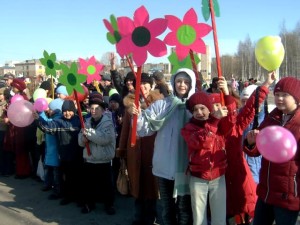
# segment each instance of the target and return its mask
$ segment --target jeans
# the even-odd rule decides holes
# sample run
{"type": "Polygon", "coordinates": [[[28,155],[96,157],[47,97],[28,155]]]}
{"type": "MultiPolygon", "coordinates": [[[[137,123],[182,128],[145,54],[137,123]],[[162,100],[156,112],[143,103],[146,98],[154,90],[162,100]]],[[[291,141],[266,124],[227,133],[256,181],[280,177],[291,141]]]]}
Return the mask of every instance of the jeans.
{"type": "Polygon", "coordinates": [[[295,225],[297,221],[299,211],[293,211],[283,208],[265,203],[260,199],[258,198],[255,209],[255,215],[253,223],[253,225],[272,225],[275,219],[275,221],[276,225],[295,225]]]}
{"type": "Polygon", "coordinates": [[[192,219],[191,200],[190,195],[181,196],[177,196],[177,201],[174,197],[173,199],[174,181],[172,180],[165,179],[159,177],[158,180],[161,199],[162,208],[163,208],[162,212],[162,216],[163,224],[166,225],[188,225],[192,224],[192,219]]]}
{"type": "Polygon", "coordinates": [[[222,176],[210,181],[199,178],[192,176],[190,178],[190,184],[191,198],[193,214],[193,220],[195,225],[207,225],[207,203],[209,199],[210,210],[211,212],[211,225],[226,225],[226,192],[225,175],[222,176]]]}
{"type": "Polygon", "coordinates": [[[143,199],[135,199],[134,208],[134,221],[140,224],[147,225],[152,225],[154,224],[157,213],[156,210],[156,200],[152,199],[145,200],[143,199]]]}
{"type": "Polygon", "coordinates": [[[44,166],[45,174],[45,186],[50,187],[54,186],[53,187],[54,193],[58,195],[62,194],[61,193],[61,184],[62,180],[61,175],[60,168],[55,166],[50,166],[46,165],[44,166]]]}

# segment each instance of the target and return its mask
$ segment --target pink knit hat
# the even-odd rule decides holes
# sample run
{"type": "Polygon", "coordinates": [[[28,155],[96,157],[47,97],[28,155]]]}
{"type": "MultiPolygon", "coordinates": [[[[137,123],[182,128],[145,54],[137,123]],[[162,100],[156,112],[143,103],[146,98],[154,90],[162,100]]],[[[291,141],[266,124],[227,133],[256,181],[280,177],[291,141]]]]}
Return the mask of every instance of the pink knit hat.
{"type": "Polygon", "coordinates": [[[205,105],[209,110],[211,113],[213,110],[213,106],[209,96],[206,92],[200,91],[195,93],[187,100],[186,105],[187,109],[191,112],[193,112],[193,109],[195,105],[200,104],[205,105]]]}
{"type": "Polygon", "coordinates": [[[281,79],[280,79],[276,85],[275,86],[274,90],[274,94],[277,92],[285,92],[289,94],[294,97],[294,99],[298,102],[296,103],[300,103],[300,80],[294,77],[285,77],[281,79]]]}

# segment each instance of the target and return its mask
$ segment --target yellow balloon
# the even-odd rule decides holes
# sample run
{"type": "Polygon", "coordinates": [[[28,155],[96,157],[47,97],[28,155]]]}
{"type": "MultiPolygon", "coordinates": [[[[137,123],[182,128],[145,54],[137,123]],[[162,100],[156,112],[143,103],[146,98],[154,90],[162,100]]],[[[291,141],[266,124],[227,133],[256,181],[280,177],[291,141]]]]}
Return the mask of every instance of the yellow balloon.
{"type": "Polygon", "coordinates": [[[255,55],[258,62],[262,67],[269,71],[273,71],[279,68],[284,58],[285,51],[283,45],[279,36],[265,36],[258,41],[255,48],[255,55]]]}
{"type": "Polygon", "coordinates": [[[48,97],[46,99],[48,103],[49,104],[53,99],[48,97]]]}

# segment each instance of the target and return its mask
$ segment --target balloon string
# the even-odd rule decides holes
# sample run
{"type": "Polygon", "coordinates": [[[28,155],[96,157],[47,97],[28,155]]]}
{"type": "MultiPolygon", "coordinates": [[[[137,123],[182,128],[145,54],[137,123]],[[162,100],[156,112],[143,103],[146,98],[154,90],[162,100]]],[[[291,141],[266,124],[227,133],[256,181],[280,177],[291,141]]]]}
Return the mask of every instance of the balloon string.
{"type": "MultiPolygon", "coordinates": [[[[83,130],[85,126],[84,125],[84,121],[82,116],[82,112],[80,104],[78,97],[77,92],[78,91],[74,90],[74,93],[77,106],[79,116],[82,129],[83,127],[83,130]]],[[[91,154],[90,148],[88,142],[85,144],[86,146],[88,156],[92,155],[91,154]]]]}
{"type": "MultiPolygon", "coordinates": [[[[213,32],[214,43],[215,49],[216,59],[217,69],[218,77],[220,78],[222,76],[221,63],[219,52],[218,40],[217,35],[215,19],[215,15],[214,11],[213,0],[209,0],[209,5],[211,13],[211,17],[213,32]]],[[[223,92],[221,92],[220,95],[221,99],[221,103],[223,106],[225,105],[224,96],[223,92]]]]}

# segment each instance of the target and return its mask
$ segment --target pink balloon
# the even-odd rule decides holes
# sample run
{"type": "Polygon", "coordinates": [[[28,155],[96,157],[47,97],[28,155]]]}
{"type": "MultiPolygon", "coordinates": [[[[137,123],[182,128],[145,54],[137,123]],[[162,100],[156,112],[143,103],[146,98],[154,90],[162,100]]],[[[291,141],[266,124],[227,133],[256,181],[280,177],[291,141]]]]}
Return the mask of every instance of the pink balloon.
{"type": "Polygon", "coordinates": [[[19,100],[9,105],[7,113],[9,119],[12,124],[18,127],[25,127],[29,125],[34,121],[33,114],[33,104],[26,100],[19,100]]]}
{"type": "Polygon", "coordinates": [[[279,126],[270,126],[261,130],[257,136],[256,141],[257,147],[263,157],[270,161],[277,163],[283,163],[288,161],[293,158],[296,153],[297,149],[297,143],[293,134],[288,130],[283,127],[279,126]]]}
{"type": "Polygon", "coordinates": [[[47,109],[48,107],[48,101],[44,98],[39,98],[37,99],[36,99],[33,106],[35,111],[41,112],[47,109]]]}
{"type": "Polygon", "coordinates": [[[13,103],[17,101],[24,100],[24,97],[21,95],[17,94],[15,95],[11,98],[10,102],[13,103]]]}

